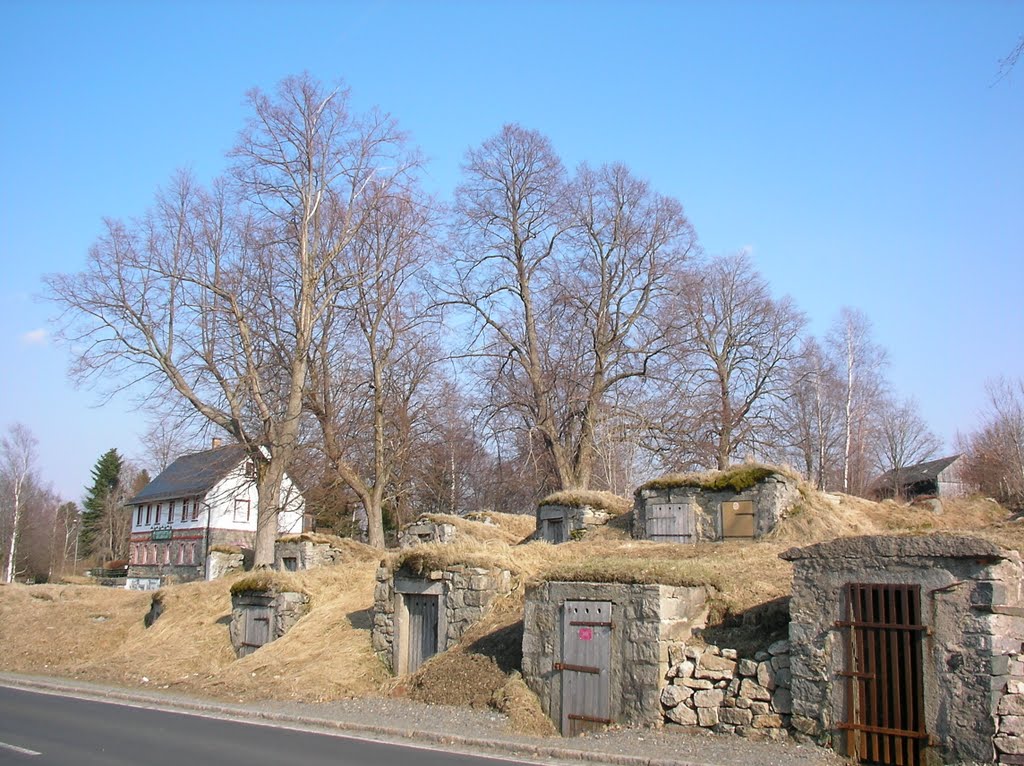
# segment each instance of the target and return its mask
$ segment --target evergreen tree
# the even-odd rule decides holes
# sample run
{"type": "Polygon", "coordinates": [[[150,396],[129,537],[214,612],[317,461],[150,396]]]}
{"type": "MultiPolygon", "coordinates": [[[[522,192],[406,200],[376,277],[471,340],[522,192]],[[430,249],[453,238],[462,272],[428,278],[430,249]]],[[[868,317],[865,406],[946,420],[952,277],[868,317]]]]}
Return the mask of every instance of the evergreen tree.
{"type": "Polygon", "coordinates": [[[88,487],[83,502],[81,548],[85,555],[90,555],[95,552],[97,532],[101,524],[110,495],[117,492],[120,483],[123,460],[115,448],[111,448],[98,459],[92,471],[92,484],[88,487]]]}

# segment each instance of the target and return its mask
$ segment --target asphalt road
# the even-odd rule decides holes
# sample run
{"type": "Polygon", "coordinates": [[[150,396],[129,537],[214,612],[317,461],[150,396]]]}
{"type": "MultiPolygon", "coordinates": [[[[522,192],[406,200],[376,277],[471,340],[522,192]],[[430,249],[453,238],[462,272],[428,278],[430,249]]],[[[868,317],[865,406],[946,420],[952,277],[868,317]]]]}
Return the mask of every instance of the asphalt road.
{"type": "Polygon", "coordinates": [[[439,750],[402,746],[332,735],[118,704],[89,701],[71,697],[0,687],[0,764],[43,766],[186,766],[321,766],[385,766],[414,763],[418,766],[506,766],[509,761],[449,753],[439,750]]]}

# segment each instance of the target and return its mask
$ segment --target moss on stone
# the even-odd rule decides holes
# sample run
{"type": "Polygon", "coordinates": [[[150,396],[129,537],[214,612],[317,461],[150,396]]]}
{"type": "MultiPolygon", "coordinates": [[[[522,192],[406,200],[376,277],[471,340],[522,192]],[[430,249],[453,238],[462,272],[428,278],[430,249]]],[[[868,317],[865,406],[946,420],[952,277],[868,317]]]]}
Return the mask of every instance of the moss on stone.
{"type": "Polygon", "coordinates": [[[657,490],[681,488],[693,488],[709,491],[730,491],[738,493],[750,489],[770,476],[777,474],[788,476],[787,472],[779,468],[760,464],[744,464],[721,471],[713,471],[698,473],[670,474],[648,482],[638,488],[637,492],[644,490],[657,490]]]}

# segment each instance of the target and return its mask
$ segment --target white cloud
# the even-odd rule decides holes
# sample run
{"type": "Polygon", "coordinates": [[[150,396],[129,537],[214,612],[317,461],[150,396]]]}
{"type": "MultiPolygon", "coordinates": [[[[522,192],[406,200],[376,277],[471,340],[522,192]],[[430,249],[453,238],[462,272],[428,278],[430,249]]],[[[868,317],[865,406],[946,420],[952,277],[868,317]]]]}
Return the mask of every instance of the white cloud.
{"type": "Polygon", "coordinates": [[[23,345],[43,345],[47,342],[48,334],[45,328],[40,328],[29,331],[23,334],[20,339],[23,345]]]}

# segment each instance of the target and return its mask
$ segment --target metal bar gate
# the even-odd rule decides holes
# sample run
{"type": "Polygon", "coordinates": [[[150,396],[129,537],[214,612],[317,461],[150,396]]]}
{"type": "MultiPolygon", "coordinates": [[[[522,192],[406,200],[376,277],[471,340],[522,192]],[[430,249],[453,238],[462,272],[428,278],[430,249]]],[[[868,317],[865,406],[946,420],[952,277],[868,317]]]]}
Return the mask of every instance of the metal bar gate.
{"type": "Polygon", "coordinates": [[[847,732],[847,754],[860,761],[899,766],[920,766],[924,747],[928,744],[923,708],[922,637],[927,630],[921,623],[920,587],[915,585],[871,584],[847,584],[846,589],[846,619],[836,622],[837,626],[848,630],[847,668],[839,674],[847,678],[846,699],[846,720],[838,726],[847,732]]]}

